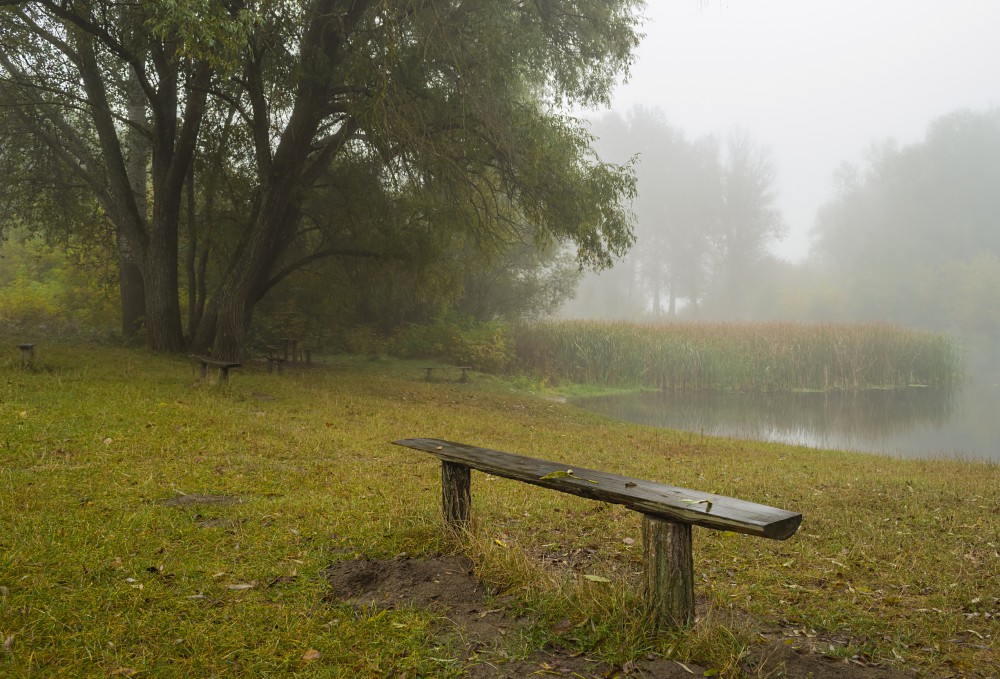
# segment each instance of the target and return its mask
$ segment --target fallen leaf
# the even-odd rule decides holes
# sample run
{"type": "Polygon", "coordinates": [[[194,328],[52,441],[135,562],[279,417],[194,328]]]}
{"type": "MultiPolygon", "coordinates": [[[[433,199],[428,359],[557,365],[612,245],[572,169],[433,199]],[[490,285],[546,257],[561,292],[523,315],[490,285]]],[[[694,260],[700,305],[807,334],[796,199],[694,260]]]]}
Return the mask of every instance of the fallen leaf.
{"type": "Polygon", "coordinates": [[[627,537],[622,539],[622,541],[625,545],[630,546],[634,545],[635,541],[632,537],[627,537]]]}
{"type": "Polygon", "coordinates": [[[317,660],[321,657],[321,653],[315,649],[311,649],[303,653],[302,660],[306,662],[312,662],[317,660]]]}
{"type": "Polygon", "coordinates": [[[552,479],[568,477],[579,480],[583,480],[597,485],[599,482],[595,480],[576,476],[572,469],[568,469],[564,471],[558,470],[540,477],[540,480],[552,479]]]}
{"type": "Polygon", "coordinates": [[[103,443],[106,445],[110,445],[112,442],[113,444],[113,439],[109,437],[103,440],[103,443]]]}
{"type": "Polygon", "coordinates": [[[683,669],[689,673],[691,674],[695,674],[689,667],[679,661],[673,661],[677,664],[683,669]]]}
{"type": "Polygon", "coordinates": [[[130,677],[138,674],[138,670],[128,667],[122,667],[118,668],[111,673],[114,676],[126,676],[130,677]]]}
{"type": "Polygon", "coordinates": [[[27,411],[22,411],[19,413],[19,417],[22,419],[27,419],[28,415],[27,411]]]}
{"type": "Polygon", "coordinates": [[[226,589],[237,591],[245,590],[250,589],[256,586],[258,582],[254,581],[253,582],[247,583],[228,585],[226,589]]]}
{"type": "Polygon", "coordinates": [[[609,583],[612,581],[607,578],[602,576],[589,574],[584,574],[584,579],[594,582],[605,583],[609,583]]]}
{"type": "Polygon", "coordinates": [[[706,511],[710,510],[712,506],[711,500],[707,499],[694,500],[694,499],[683,498],[681,500],[682,502],[694,505],[701,504],[706,504],[706,511]]]}
{"type": "Polygon", "coordinates": [[[632,488],[637,486],[638,485],[634,482],[633,482],[630,481],[625,483],[625,487],[628,488],[632,488]]]}
{"type": "Polygon", "coordinates": [[[8,635],[4,641],[2,646],[4,653],[12,653],[14,639],[14,635],[8,635]]]}
{"type": "Polygon", "coordinates": [[[572,628],[572,622],[567,618],[565,618],[552,627],[552,631],[554,634],[559,635],[563,634],[568,631],[572,628]]]}

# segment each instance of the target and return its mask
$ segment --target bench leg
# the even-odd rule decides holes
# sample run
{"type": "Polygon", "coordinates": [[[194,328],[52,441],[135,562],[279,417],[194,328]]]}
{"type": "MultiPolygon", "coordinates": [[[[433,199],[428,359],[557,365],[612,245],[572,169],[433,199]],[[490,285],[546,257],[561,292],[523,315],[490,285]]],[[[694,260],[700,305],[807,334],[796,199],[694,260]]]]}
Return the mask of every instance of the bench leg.
{"type": "Polygon", "coordinates": [[[674,628],[690,625],[694,620],[694,579],[692,545],[692,528],[691,524],[675,523],[644,515],[642,525],[644,560],[644,591],[648,612],[655,626],[661,628],[674,628]]]}
{"type": "Polygon", "coordinates": [[[208,372],[208,367],[206,363],[201,363],[200,374],[202,379],[207,378],[208,372]]]}
{"type": "Polygon", "coordinates": [[[220,384],[224,384],[228,382],[228,368],[224,367],[219,367],[219,380],[220,384]]]}
{"type": "Polygon", "coordinates": [[[459,464],[446,461],[442,461],[442,502],[444,519],[449,526],[460,529],[465,528],[469,520],[471,504],[471,471],[469,467],[459,464]]]}

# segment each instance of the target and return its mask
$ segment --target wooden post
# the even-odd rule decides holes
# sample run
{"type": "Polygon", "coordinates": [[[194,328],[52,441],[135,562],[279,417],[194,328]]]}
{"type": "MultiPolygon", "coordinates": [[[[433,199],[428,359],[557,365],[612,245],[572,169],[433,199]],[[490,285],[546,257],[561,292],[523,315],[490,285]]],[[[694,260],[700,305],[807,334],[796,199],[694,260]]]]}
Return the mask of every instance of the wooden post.
{"type": "Polygon", "coordinates": [[[694,620],[694,577],[692,547],[692,524],[670,522],[644,514],[642,525],[644,560],[644,589],[647,608],[655,627],[672,628],[690,625],[694,620]]]}
{"type": "Polygon", "coordinates": [[[467,525],[469,520],[471,503],[471,471],[469,467],[460,464],[442,461],[442,502],[444,519],[449,526],[461,529],[467,525]]]}

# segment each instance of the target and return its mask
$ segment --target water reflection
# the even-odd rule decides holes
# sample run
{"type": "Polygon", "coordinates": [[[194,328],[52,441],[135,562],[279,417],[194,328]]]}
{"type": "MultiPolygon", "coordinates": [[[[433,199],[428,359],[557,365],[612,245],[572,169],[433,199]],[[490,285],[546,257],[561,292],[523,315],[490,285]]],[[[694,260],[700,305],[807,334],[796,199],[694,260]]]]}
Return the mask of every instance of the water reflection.
{"type": "Polygon", "coordinates": [[[579,399],[574,402],[583,408],[627,421],[712,435],[781,442],[824,448],[856,450],[909,457],[951,456],[1000,460],[1000,390],[994,385],[970,384],[960,388],[915,388],[900,390],[878,390],[855,393],[834,392],[823,393],[735,394],[708,392],[653,392],[579,399]]]}

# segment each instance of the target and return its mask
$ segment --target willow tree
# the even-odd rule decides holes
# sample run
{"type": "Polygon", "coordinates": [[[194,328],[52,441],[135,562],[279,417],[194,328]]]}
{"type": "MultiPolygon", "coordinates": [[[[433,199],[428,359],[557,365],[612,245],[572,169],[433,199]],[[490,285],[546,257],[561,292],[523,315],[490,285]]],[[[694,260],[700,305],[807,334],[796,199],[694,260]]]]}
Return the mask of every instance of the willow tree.
{"type": "MultiPolygon", "coordinates": [[[[630,222],[621,206],[634,187],[628,169],[598,162],[581,125],[559,111],[607,102],[612,85],[627,72],[637,40],[637,0],[436,1],[432,0],[174,0],[154,3],[56,0],[0,1],[0,76],[4,81],[3,96],[92,188],[117,234],[121,263],[133,265],[144,289],[145,320],[154,349],[178,350],[183,343],[178,270],[182,220],[201,220],[200,228],[186,231],[189,249],[215,237],[206,204],[215,194],[207,184],[226,185],[235,226],[228,230],[214,280],[204,281],[204,308],[187,331],[197,347],[212,347],[218,357],[239,358],[256,303],[297,265],[324,256],[357,256],[352,247],[332,247],[303,216],[303,206],[332,166],[378,164],[378,193],[413,201],[413,195],[427,195],[427,204],[406,217],[420,226],[464,231],[480,243],[496,245],[514,224],[529,224],[538,239],[575,241],[581,263],[604,267],[631,244],[630,222]]],[[[369,225],[360,217],[350,228],[361,232],[369,225]]]]}

